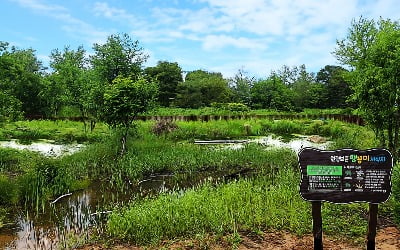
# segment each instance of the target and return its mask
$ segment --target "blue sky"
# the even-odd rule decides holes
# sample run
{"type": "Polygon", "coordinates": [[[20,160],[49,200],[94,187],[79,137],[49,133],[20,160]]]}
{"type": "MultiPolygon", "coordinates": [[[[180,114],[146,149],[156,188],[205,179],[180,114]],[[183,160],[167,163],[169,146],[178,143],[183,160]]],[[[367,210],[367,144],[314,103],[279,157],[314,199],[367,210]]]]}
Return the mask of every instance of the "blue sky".
{"type": "Polygon", "coordinates": [[[91,54],[93,43],[103,43],[110,34],[127,33],[142,46],[150,57],[145,66],[154,66],[159,61],[178,62],[182,69],[187,71],[201,69],[223,73],[227,77],[233,76],[241,67],[251,75],[265,77],[273,70],[280,69],[283,65],[294,66],[305,64],[308,70],[316,72],[327,64],[338,64],[331,53],[335,47],[336,39],[345,38],[352,19],[357,19],[361,16],[378,19],[380,17],[396,20],[400,18],[399,0],[210,0],[61,0],[0,0],[1,16],[0,41],[6,41],[20,48],[27,48],[31,47],[37,51],[37,55],[46,65],[51,51],[56,48],[62,49],[67,44],[74,50],[81,44],[91,54]]]}

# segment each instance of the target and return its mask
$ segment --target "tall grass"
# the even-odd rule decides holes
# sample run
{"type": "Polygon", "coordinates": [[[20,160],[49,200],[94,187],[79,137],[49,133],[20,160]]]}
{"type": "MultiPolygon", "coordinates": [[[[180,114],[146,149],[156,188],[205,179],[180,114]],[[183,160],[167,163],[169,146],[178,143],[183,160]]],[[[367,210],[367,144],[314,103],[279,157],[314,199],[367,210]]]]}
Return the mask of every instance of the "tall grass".
{"type": "Polygon", "coordinates": [[[257,231],[266,229],[287,230],[298,234],[302,234],[310,230],[310,216],[308,203],[302,201],[297,192],[297,183],[292,181],[298,177],[293,170],[288,167],[287,171],[280,171],[275,177],[276,182],[273,186],[271,178],[261,177],[251,180],[243,180],[216,187],[207,184],[197,189],[191,189],[185,192],[176,192],[162,195],[154,199],[146,199],[134,202],[130,207],[114,212],[108,220],[108,231],[112,237],[116,237],[122,240],[127,240],[139,244],[157,243],[162,240],[180,237],[189,237],[210,232],[218,234],[232,233],[239,230],[248,230],[257,231]],[[298,211],[305,211],[303,214],[298,211]]]}
{"type": "Polygon", "coordinates": [[[109,134],[109,129],[103,124],[98,124],[93,132],[85,132],[82,123],[74,121],[60,120],[55,121],[43,120],[34,120],[30,121],[19,121],[5,124],[4,126],[0,127],[0,140],[18,139],[24,142],[28,142],[40,139],[50,139],[62,142],[97,142],[109,134]]]}
{"type": "Polygon", "coordinates": [[[227,110],[211,107],[207,107],[196,109],[174,108],[165,108],[161,107],[151,111],[147,113],[147,115],[162,116],[180,116],[180,115],[184,116],[197,115],[195,116],[204,115],[235,115],[239,114],[258,115],[271,115],[294,114],[310,115],[329,114],[350,114],[354,113],[352,109],[305,109],[301,112],[279,111],[271,109],[265,109],[251,110],[244,112],[234,112],[227,110]]]}
{"type": "MultiPolygon", "coordinates": [[[[169,240],[177,238],[188,237],[210,233],[220,235],[233,234],[239,231],[251,231],[255,232],[272,230],[287,231],[300,235],[311,233],[312,220],[311,215],[311,204],[301,199],[298,191],[299,173],[290,166],[280,166],[280,170],[272,176],[260,176],[254,179],[245,179],[218,186],[208,184],[185,191],[177,191],[167,194],[163,194],[155,198],[149,198],[132,202],[130,206],[115,210],[109,218],[107,226],[110,236],[123,241],[128,241],[139,245],[156,244],[163,240],[169,240]]],[[[367,222],[363,215],[366,211],[366,204],[337,205],[333,204],[324,204],[322,213],[324,218],[324,232],[330,235],[345,237],[349,240],[358,243],[364,240],[367,222]]]]}

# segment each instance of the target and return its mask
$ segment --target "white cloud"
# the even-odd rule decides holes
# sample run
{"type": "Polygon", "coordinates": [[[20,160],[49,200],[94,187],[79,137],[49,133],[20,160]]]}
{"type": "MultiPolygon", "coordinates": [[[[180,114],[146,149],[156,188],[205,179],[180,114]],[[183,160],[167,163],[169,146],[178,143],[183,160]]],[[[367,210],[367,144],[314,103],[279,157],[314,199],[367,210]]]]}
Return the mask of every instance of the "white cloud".
{"type": "Polygon", "coordinates": [[[61,28],[76,37],[84,38],[88,42],[103,42],[108,34],[125,29],[146,48],[151,56],[148,63],[155,63],[159,60],[169,60],[176,61],[184,67],[192,69],[199,68],[220,71],[226,75],[232,75],[243,66],[255,75],[268,74],[272,70],[277,70],[284,64],[293,66],[305,63],[308,69],[316,71],[328,64],[334,64],[335,60],[331,54],[335,46],[335,40],[344,37],[352,19],[362,15],[368,18],[389,17],[396,19],[400,17],[397,0],[327,0],[323,1],[307,0],[194,0],[196,8],[189,5],[169,2],[168,7],[152,0],[140,1],[146,6],[153,6],[141,13],[139,9],[123,8],[112,6],[114,1],[98,0],[92,6],[92,13],[98,18],[107,19],[107,26],[113,30],[105,30],[71,15],[71,11],[60,5],[48,4],[51,0],[12,0],[43,15],[49,16],[63,23],[61,28]]]}
{"type": "Polygon", "coordinates": [[[242,49],[258,50],[261,51],[266,49],[266,43],[261,41],[247,38],[243,37],[236,38],[225,35],[209,35],[204,38],[203,43],[203,48],[206,50],[217,50],[230,46],[242,49]]]}
{"type": "Polygon", "coordinates": [[[30,9],[36,12],[41,15],[47,16],[57,20],[61,22],[61,28],[76,37],[82,38],[91,45],[92,43],[104,41],[107,36],[110,32],[105,31],[97,28],[92,25],[72,16],[67,8],[60,5],[48,4],[42,1],[38,0],[12,0],[23,7],[30,9]]]}
{"type": "Polygon", "coordinates": [[[62,6],[49,4],[40,3],[42,2],[35,0],[12,0],[15,2],[26,8],[27,8],[40,12],[44,13],[57,12],[63,12],[67,9],[62,6]]]}
{"type": "Polygon", "coordinates": [[[111,20],[118,21],[122,23],[129,24],[129,25],[138,26],[143,25],[143,22],[140,21],[140,19],[129,13],[124,9],[112,7],[107,4],[109,3],[103,2],[96,2],[93,8],[93,12],[98,16],[102,16],[111,20]]]}

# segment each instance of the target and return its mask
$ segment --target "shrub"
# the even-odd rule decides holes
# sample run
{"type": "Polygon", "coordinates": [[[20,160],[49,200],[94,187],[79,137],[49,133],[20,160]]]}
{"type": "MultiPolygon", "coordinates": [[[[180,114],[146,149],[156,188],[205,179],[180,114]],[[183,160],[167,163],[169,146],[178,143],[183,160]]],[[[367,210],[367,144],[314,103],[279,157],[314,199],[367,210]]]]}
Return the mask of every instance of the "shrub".
{"type": "Polygon", "coordinates": [[[14,182],[7,177],[3,175],[0,175],[0,206],[3,205],[10,205],[16,203],[18,199],[17,194],[17,187],[14,182]]]}
{"type": "Polygon", "coordinates": [[[152,132],[157,135],[160,136],[160,135],[169,133],[175,131],[178,127],[175,122],[174,122],[170,120],[161,120],[157,122],[156,122],[152,128],[152,132]]]}

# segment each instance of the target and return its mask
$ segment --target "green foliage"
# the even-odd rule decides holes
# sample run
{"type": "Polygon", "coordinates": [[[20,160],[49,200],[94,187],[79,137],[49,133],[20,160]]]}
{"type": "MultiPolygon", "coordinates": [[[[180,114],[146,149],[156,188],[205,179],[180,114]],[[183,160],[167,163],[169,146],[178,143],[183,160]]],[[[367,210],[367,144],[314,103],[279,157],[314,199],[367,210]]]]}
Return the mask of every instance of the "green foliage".
{"type": "Polygon", "coordinates": [[[266,134],[271,133],[273,133],[281,135],[286,135],[296,133],[301,133],[304,128],[299,122],[287,120],[280,120],[278,121],[267,121],[263,122],[262,127],[262,132],[266,134]]]}
{"type": "MultiPolygon", "coordinates": [[[[15,204],[18,200],[18,189],[14,180],[12,180],[6,176],[0,174],[0,206],[11,205],[15,204]]],[[[0,221],[1,223],[1,218],[0,221]]]]}
{"type": "Polygon", "coordinates": [[[392,177],[392,187],[393,205],[393,213],[396,224],[400,226],[400,165],[395,165],[393,170],[392,177]]]}
{"type": "Polygon", "coordinates": [[[397,160],[400,149],[399,137],[400,129],[400,87],[398,80],[400,76],[399,66],[400,64],[400,23],[381,19],[377,22],[361,18],[357,21],[353,21],[346,38],[338,42],[335,54],[339,61],[352,67],[353,70],[347,74],[352,83],[352,88],[354,92],[353,99],[358,103],[363,115],[373,128],[383,147],[387,146],[397,160]]]}
{"type": "Polygon", "coordinates": [[[211,105],[211,103],[218,102],[228,102],[230,98],[231,94],[231,90],[228,86],[228,82],[224,79],[220,73],[212,73],[201,70],[197,70],[188,73],[184,82],[180,83],[177,88],[177,95],[175,105],[179,107],[190,108],[197,108],[211,105]]]}
{"type": "Polygon", "coordinates": [[[235,75],[232,79],[229,80],[229,83],[233,91],[233,101],[247,105],[251,105],[251,87],[252,89],[254,82],[255,84],[255,77],[250,77],[247,72],[246,72],[242,69],[240,69],[235,75]]]}
{"type": "Polygon", "coordinates": [[[144,70],[145,75],[151,78],[158,83],[159,87],[159,91],[158,100],[161,106],[168,107],[175,98],[176,97],[177,89],[178,84],[183,81],[182,76],[182,70],[178,63],[173,63],[165,61],[159,61],[155,67],[149,67],[144,70]]]}
{"type": "Polygon", "coordinates": [[[178,191],[170,194],[161,195],[155,199],[147,199],[133,203],[130,207],[113,213],[110,217],[108,223],[108,230],[112,236],[140,244],[156,243],[162,240],[180,237],[188,237],[209,232],[220,234],[233,233],[239,230],[255,230],[263,229],[286,230],[300,234],[310,231],[310,212],[307,203],[301,200],[297,192],[297,183],[292,181],[298,177],[289,166],[281,166],[281,170],[274,177],[274,183],[270,178],[260,177],[253,180],[243,180],[216,187],[207,184],[199,188],[182,192],[178,191]],[[304,213],[297,212],[304,211],[304,213]]]}
{"type": "Polygon", "coordinates": [[[3,93],[0,89],[0,123],[5,122],[13,121],[21,119],[23,114],[22,109],[22,105],[21,101],[16,98],[15,97],[4,92],[3,93]]]}
{"type": "Polygon", "coordinates": [[[292,96],[291,92],[286,85],[284,85],[282,81],[276,76],[272,76],[266,80],[262,80],[255,82],[253,87],[251,90],[251,96],[252,104],[251,104],[253,108],[261,108],[288,111],[293,109],[292,96]]]}
{"type": "Polygon", "coordinates": [[[345,78],[345,74],[349,71],[339,66],[327,65],[318,72],[316,77],[317,81],[323,83],[327,91],[321,95],[325,95],[325,103],[318,107],[335,108],[344,108],[348,106],[346,102],[350,97],[352,93],[349,82],[345,78]]]}
{"type": "Polygon", "coordinates": [[[120,127],[129,128],[136,116],[145,112],[153,107],[157,93],[157,85],[152,82],[148,82],[143,78],[135,81],[129,78],[120,77],[115,79],[111,85],[107,86],[104,96],[104,101],[105,111],[103,117],[104,121],[112,127],[120,127]]]}
{"type": "Polygon", "coordinates": [[[131,37],[125,33],[123,34],[115,34],[108,37],[105,44],[98,44],[96,43],[92,46],[95,53],[91,58],[91,62],[101,79],[110,84],[119,76],[124,77],[137,77],[141,71],[141,65],[146,61],[148,56],[143,53],[143,48],[140,47],[138,41],[133,41],[131,37]]]}
{"type": "Polygon", "coordinates": [[[28,142],[40,139],[51,139],[60,142],[81,142],[79,143],[101,141],[105,136],[109,135],[109,130],[105,124],[99,124],[95,130],[90,133],[86,133],[82,128],[82,124],[78,122],[63,120],[65,121],[35,120],[31,121],[19,121],[5,124],[4,126],[0,128],[0,140],[17,139],[28,142]]]}
{"type": "Polygon", "coordinates": [[[240,103],[212,103],[211,106],[212,107],[220,110],[229,111],[229,113],[235,114],[238,113],[249,112],[250,110],[250,109],[247,105],[240,103]]]}
{"type": "MultiPolygon", "coordinates": [[[[26,50],[19,49],[13,46],[9,49],[8,47],[8,43],[0,42],[0,93],[10,95],[6,100],[11,100],[13,105],[13,109],[8,111],[16,111],[16,116],[18,116],[20,111],[23,111],[25,115],[35,115],[40,113],[42,107],[39,93],[41,89],[41,79],[43,72],[43,68],[41,63],[35,55],[33,49],[24,49],[26,50]]],[[[9,109],[2,103],[0,103],[0,112],[4,112],[4,110],[9,109]]],[[[11,117],[15,115],[8,113],[7,116],[11,117]]]]}

